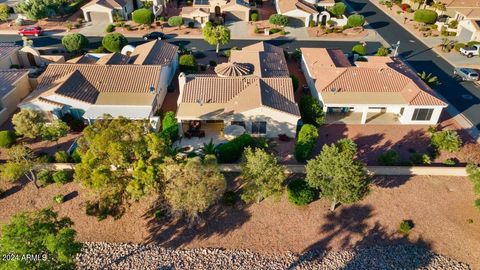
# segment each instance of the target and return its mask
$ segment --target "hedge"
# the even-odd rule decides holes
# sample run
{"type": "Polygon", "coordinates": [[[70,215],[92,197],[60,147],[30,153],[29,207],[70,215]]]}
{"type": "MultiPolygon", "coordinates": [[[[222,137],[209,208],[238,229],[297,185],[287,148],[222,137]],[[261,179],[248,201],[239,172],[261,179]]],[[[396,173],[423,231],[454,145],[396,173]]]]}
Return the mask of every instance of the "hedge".
{"type": "Polygon", "coordinates": [[[255,140],[248,134],[244,134],[224,144],[219,145],[217,148],[217,157],[219,162],[224,163],[232,163],[238,161],[242,155],[245,148],[249,146],[252,147],[255,145],[255,140]]]}
{"type": "Polygon", "coordinates": [[[67,152],[63,150],[59,151],[57,151],[54,155],[55,161],[58,163],[67,163],[69,160],[69,156],[67,152]]]}
{"type": "Polygon", "coordinates": [[[294,155],[296,160],[302,162],[306,161],[311,155],[317,139],[318,137],[318,131],[316,126],[308,124],[302,125],[302,127],[298,135],[297,141],[295,145],[294,155]]]}
{"type": "Polygon", "coordinates": [[[72,179],[72,175],[70,171],[65,170],[61,170],[53,173],[52,176],[53,181],[58,184],[64,184],[70,182],[72,179]]]}
{"type": "Polygon", "coordinates": [[[389,166],[397,165],[400,161],[400,155],[394,150],[389,150],[384,153],[380,154],[379,158],[378,156],[378,161],[380,165],[389,166]]]}
{"type": "Polygon", "coordinates": [[[170,139],[171,143],[175,142],[178,138],[179,134],[179,129],[178,125],[177,120],[175,117],[175,113],[171,111],[168,111],[164,116],[162,122],[162,132],[164,135],[170,139]]]}
{"type": "Polygon", "coordinates": [[[435,11],[431,10],[423,9],[419,9],[415,11],[414,16],[414,20],[417,22],[429,24],[432,24],[436,22],[438,14],[435,11]]]}
{"type": "Polygon", "coordinates": [[[290,182],[287,187],[288,199],[291,203],[298,205],[306,205],[310,203],[316,199],[317,198],[317,194],[316,190],[309,186],[307,182],[303,180],[299,179],[295,179],[290,182]]]}
{"type": "Polygon", "coordinates": [[[350,16],[349,16],[347,21],[347,25],[350,27],[354,27],[363,26],[365,22],[365,20],[364,16],[358,14],[354,14],[350,16]]]}
{"type": "Polygon", "coordinates": [[[309,124],[314,125],[318,127],[324,124],[324,113],[322,108],[319,103],[319,101],[311,96],[304,96],[300,99],[299,104],[299,108],[302,120],[304,124],[309,124]]]}
{"type": "Polygon", "coordinates": [[[14,131],[6,130],[2,131],[0,131],[0,148],[10,148],[16,141],[16,135],[14,131]]]}
{"type": "Polygon", "coordinates": [[[153,12],[149,9],[143,8],[135,10],[132,14],[132,18],[135,23],[141,24],[148,25],[152,24],[154,20],[154,16],[153,12]]]}

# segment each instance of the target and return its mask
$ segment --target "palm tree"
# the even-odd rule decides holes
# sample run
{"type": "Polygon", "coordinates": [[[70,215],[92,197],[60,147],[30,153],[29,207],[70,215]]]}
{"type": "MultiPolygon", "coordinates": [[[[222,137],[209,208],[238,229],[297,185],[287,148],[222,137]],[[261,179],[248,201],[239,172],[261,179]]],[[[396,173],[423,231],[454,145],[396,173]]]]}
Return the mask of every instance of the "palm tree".
{"type": "Polygon", "coordinates": [[[428,74],[424,71],[420,72],[422,73],[417,73],[417,74],[429,87],[433,88],[441,84],[438,79],[438,77],[433,75],[432,73],[428,73],[428,74]]]}
{"type": "Polygon", "coordinates": [[[216,153],[216,147],[214,143],[213,144],[213,139],[210,139],[210,141],[207,145],[207,143],[203,143],[202,151],[204,155],[215,155],[216,153]]]}
{"type": "Polygon", "coordinates": [[[433,9],[434,7],[434,11],[438,11],[437,10],[441,11],[441,13],[442,15],[445,10],[446,12],[446,4],[439,1],[435,1],[431,6],[432,6],[433,9]]]}
{"type": "Polygon", "coordinates": [[[412,0],[413,3],[417,3],[418,5],[417,9],[420,9],[421,5],[423,4],[425,0],[412,0]]]}

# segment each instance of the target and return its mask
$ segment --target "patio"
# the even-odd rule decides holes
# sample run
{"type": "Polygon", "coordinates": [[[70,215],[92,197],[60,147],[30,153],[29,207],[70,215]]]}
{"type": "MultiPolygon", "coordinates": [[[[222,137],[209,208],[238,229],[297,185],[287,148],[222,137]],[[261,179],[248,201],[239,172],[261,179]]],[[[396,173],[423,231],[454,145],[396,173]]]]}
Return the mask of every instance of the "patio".
{"type": "MultiPolygon", "coordinates": [[[[348,112],[344,113],[336,112],[326,113],[325,123],[330,124],[361,124],[362,116],[362,112],[348,112]]],[[[399,120],[397,115],[393,113],[377,112],[368,112],[367,115],[366,124],[387,125],[400,124],[399,120]]]]}
{"type": "MultiPolygon", "coordinates": [[[[216,122],[210,123],[206,121],[202,121],[201,127],[201,131],[205,134],[201,137],[197,136],[192,136],[188,139],[184,134],[181,139],[175,142],[172,146],[181,148],[188,147],[193,147],[193,149],[199,149],[203,147],[204,143],[207,144],[211,141],[216,145],[226,142],[227,140],[223,135],[224,126],[223,122],[216,122]]],[[[189,125],[188,121],[182,121],[182,133],[189,130],[189,125]]]]}

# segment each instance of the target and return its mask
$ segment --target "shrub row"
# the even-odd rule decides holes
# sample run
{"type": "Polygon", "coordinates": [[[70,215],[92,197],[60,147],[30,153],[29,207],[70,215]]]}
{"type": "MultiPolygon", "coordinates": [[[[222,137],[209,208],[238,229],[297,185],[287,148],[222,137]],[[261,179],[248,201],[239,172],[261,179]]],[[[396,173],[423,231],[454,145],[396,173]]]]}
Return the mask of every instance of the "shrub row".
{"type": "Polygon", "coordinates": [[[226,163],[232,163],[238,161],[242,155],[245,148],[249,146],[252,147],[255,145],[255,140],[248,134],[244,134],[228,142],[217,147],[217,157],[219,162],[226,163]]]}
{"type": "Polygon", "coordinates": [[[297,161],[303,162],[307,160],[311,155],[317,139],[318,137],[318,131],[316,126],[308,124],[302,125],[302,127],[298,135],[297,141],[295,145],[294,155],[297,161]]]}

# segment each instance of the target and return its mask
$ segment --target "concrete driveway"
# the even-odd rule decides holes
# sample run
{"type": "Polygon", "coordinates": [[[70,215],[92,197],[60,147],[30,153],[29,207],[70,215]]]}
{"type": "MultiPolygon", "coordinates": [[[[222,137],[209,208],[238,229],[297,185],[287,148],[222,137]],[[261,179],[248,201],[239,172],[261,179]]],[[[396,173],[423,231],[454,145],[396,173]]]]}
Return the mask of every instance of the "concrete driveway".
{"type": "Polygon", "coordinates": [[[111,23],[108,21],[90,21],[92,22],[87,22],[79,31],[79,33],[83,34],[83,35],[91,37],[92,36],[103,36],[105,35],[105,31],[106,27],[111,23]]]}
{"type": "Polygon", "coordinates": [[[248,31],[248,22],[244,21],[226,21],[225,24],[230,30],[231,34],[231,39],[242,39],[249,38],[248,31]]]}

